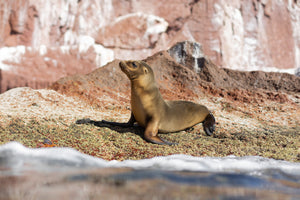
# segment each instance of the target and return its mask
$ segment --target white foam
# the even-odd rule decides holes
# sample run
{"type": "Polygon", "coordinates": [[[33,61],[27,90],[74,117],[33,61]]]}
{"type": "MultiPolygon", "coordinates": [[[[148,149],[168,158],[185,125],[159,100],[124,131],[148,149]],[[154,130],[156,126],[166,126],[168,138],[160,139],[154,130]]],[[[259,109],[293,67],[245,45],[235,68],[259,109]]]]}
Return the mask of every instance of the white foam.
{"type": "MultiPolygon", "coordinates": [[[[10,166],[6,166],[16,172],[20,172],[27,166],[34,166],[35,169],[44,170],[50,167],[80,167],[84,168],[91,167],[95,167],[99,168],[106,167],[127,167],[135,169],[155,169],[173,171],[183,171],[206,172],[239,172],[254,174],[258,174],[262,171],[273,169],[280,170],[285,173],[292,175],[300,175],[300,163],[294,163],[265,158],[257,156],[238,157],[234,156],[222,157],[197,157],[186,155],[175,155],[156,157],[149,159],[117,161],[107,161],[103,159],[90,156],[79,152],[71,148],[27,148],[17,142],[11,142],[0,146],[0,160],[4,160],[6,164],[9,163],[14,163],[10,166]]],[[[3,165],[0,161],[0,166],[3,165]]]]}

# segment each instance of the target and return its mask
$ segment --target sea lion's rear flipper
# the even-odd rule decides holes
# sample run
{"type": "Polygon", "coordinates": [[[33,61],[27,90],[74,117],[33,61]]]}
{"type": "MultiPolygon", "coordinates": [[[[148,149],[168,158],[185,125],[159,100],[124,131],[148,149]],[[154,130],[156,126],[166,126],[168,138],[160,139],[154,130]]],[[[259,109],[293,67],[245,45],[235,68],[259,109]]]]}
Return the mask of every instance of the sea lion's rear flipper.
{"type": "Polygon", "coordinates": [[[209,113],[203,122],[203,127],[206,134],[210,136],[212,135],[215,129],[215,120],[214,116],[210,113],[209,113]]]}

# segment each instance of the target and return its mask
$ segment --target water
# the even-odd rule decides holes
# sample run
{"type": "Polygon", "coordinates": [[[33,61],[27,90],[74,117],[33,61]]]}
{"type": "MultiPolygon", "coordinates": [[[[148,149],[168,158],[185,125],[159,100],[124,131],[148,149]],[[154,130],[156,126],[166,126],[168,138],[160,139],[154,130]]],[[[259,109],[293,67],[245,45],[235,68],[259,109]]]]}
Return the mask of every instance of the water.
{"type": "MultiPolygon", "coordinates": [[[[244,191],[256,191],[250,195],[246,192],[244,193],[253,199],[260,199],[260,197],[252,194],[270,194],[273,199],[275,193],[279,200],[281,198],[296,199],[300,198],[300,163],[295,163],[271,159],[255,156],[240,157],[230,156],[221,158],[219,157],[196,157],[185,155],[174,155],[141,160],[109,161],[87,155],[70,148],[45,148],[33,149],[27,148],[16,142],[13,142],[0,146],[0,177],[21,177],[27,173],[36,173],[40,176],[47,174],[64,174],[68,181],[74,182],[79,181],[95,181],[96,174],[82,173],[82,169],[86,172],[97,170],[114,169],[117,171],[106,176],[101,175],[101,179],[109,180],[115,183],[131,182],[138,183],[141,181],[152,181],[162,180],[168,183],[182,186],[216,189],[225,188],[226,193],[216,193],[219,199],[227,199],[229,193],[238,188],[244,191]],[[124,171],[118,171],[117,169],[127,169],[124,171]]],[[[214,195],[209,197],[214,199],[214,195]]]]}

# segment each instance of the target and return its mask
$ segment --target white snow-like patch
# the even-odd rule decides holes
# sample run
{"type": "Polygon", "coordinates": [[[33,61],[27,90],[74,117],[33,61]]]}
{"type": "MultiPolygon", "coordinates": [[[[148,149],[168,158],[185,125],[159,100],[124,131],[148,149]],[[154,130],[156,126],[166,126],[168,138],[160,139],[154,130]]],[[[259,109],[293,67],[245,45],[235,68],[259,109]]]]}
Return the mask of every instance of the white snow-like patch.
{"type": "Polygon", "coordinates": [[[92,48],[94,53],[96,53],[96,55],[95,62],[97,67],[100,67],[105,65],[109,62],[113,61],[115,59],[114,52],[113,50],[106,48],[99,44],[95,44],[95,39],[91,37],[86,35],[82,35],[78,36],[73,32],[71,31],[67,31],[64,36],[64,40],[66,45],[60,47],[61,52],[62,52],[66,54],[70,51],[70,49],[78,48],[79,49],[79,53],[83,54],[87,52],[90,48],[92,48]]]}
{"type": "Polygon", "coordinates": [[[42,44],[39,48],[39,54],[43,56],[44,55],[47,53],[47,46],[43,45],[42,44]]]}
{"type": "Polygon", "coordinates": [[[113,50],[112,50],[105,48],[101,45],[95,43],[95,39],[89,36],[80,36],[78,37],[79,51],[80,53],[84,53],[88,51],[89,48],[93,48],[94,52],[96,53],[96,57],[95,62],[98,68],[99,67],[106,65],[109,61],[110,63],[114,58],[114,54],[113,50]]]}
{"type": "Polygon", "coordinates": [[[79,36],[78,39],[79,52],[86,52],[91,46],[95,44],[95,39],[89,36],[83,35],[85,36],[79,36]]]}
{"type": "Polygon", "coordinates": [[[66,46],[75,45],[77,41],[77,34],[71,30],[69,30],[65,32],[64,37],[64,45],[62,46],[66,46]]]}
{"type": "Polygon", "coordinates": [[[163,18],[159,17],[155,15],[140,13],[142,12],[138,12],[136,13],[132,13],[121,16],[117,18],[114,22],[114,24],[116,24],[129,18],[136,17],[142,18],[145,19],[147,27],[145,33],[144,37],[148,37],[149,35],[158,34],[162,33],[166,31],[168,27],[168,22],[163,18]]]}
{"type": "Polygon", "coordinates": [[[14,66],[8,63],[21,63],[23,58],[26,59],[23,55],[27,52],[31,53],[32,52],[38,53],[42,57],[44,57],[44,60],[47,61],[51,60],[57,67],[57,61],[48,57],[47,56],[48,48],[52,50],[60,50],[62,54],[69,54],[71,49],[78,49],[79,53],[78,55],[87,53],[87,51],[91,48],[96,55],[95,58],[95,63],[97,67],[103,66],[115,59],[113,50],[105,48],[101,45],[95,43],[95,39],[91,37],[86,35],[82,35],[78,36],[71,31],[66,31],[64,39],[66,44],[62,46],[54,47],[47,47],[46,45],[42,45],[34,47],[29,47],[31,46],[26,47],[22,45],[17,46],[13,47],[6,47],[0,48],[0,69],[8,71],[13,69],[14,66]]]}
{"type": "Polygon", "coordinates": [[[13,170],[17,173],[21,172],[29,166],[34,166],[35,169],[44,170],[45,168],[58,167],[80,167],[85,168],[94,167],[98,168],[109,167],[113,167],[118,168],[123,167],[127,167],[135,169],[155,169],[171,171],[183,171],[206,172],[238,172],[254,174],[258,174],[266,170],[280,170],[285,173],[292,175],[300,175],[300,163],[294,163],[265,158],[257,156],[237,157],[233,156],[223,157],[195,157],[187,155],[176,155],[157,157],[150,159],[135,160],[115,161],[117,160],[107,161],[103,159],[90,156],[79,152],[71,148],[40,148],[34,149],[25,147],[19,143],[15,142],[11,142],[0,146],[0,158],[7,163],[0,163],[13,170]],[[7,166],[10,162],[12,166],[7,166]]]}
{"type": "Polygon", "coordinates": [[[100,67],[105,65],[109,62],[113,61],[115,57],[114,58],[114,54],[113,50],[108,49],[103,47],[102,45],[95,44],[93,45],[94,51],[95,51],[97,55],[96,56],[96,62],[95,60],[97,67],[100,67]]]}
{"type": "Polygon", "coordinates": [[[20,63],[22,55],[24,55],[26,51],[26,48],[27,47],[19,45],[21,46],[11,47],[6,47],[0,48],[0,69],[5,70],[10,70],[11,68],[12,67],[8,64],[5,64],[4,61],[9,62],[20,63]]]}
{"type": "Polygon", "coordinates": [[[168,26],[168,22],[164,19],[160,17],[153,15],[148,15],[146,16],[147,20],[147,29],[145,35],[159,34],[164,32],[166,31],[168,26]]]}

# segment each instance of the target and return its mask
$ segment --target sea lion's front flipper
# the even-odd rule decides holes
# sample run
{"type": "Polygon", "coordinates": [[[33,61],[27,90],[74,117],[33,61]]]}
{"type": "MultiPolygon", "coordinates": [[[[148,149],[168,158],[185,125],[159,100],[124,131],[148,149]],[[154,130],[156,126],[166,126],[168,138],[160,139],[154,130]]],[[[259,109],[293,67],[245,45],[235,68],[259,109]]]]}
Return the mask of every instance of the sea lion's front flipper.
{"type": "Polygon", "coordinates": [[[166,145],[175,145],[175,143],[170,142],[161,138],[158,135],[157,137],[158,129],[158,121],[149,121],[147,125],[144,133],[144,137],[147,141],[155,144],[166,145]]]}
{"type": "Polygon", "coordinates": [[[145,139],[149,142],[156,144],[163,145],[175,145],[178,143],[173,143],[159,137],[160,136],[156,136],[146,137],[145,135],[145,139]]]}
{"type": "Polygon", "coordinates": [[[131,113],[131,116],[128,122],[126,123],[112,122],[104,120],[100,121],[103,123],[104,123],[115,126],[126,127],[132,127],[136,121],[134,117],[133,113],[131,113]]]}
{"type": "Polygon", "coordinates": [[[164,141],[165,144],[170,145],[178,145],[178,143],[171,142],[162,138],[159,138],[163,141],[164,141]]]}

